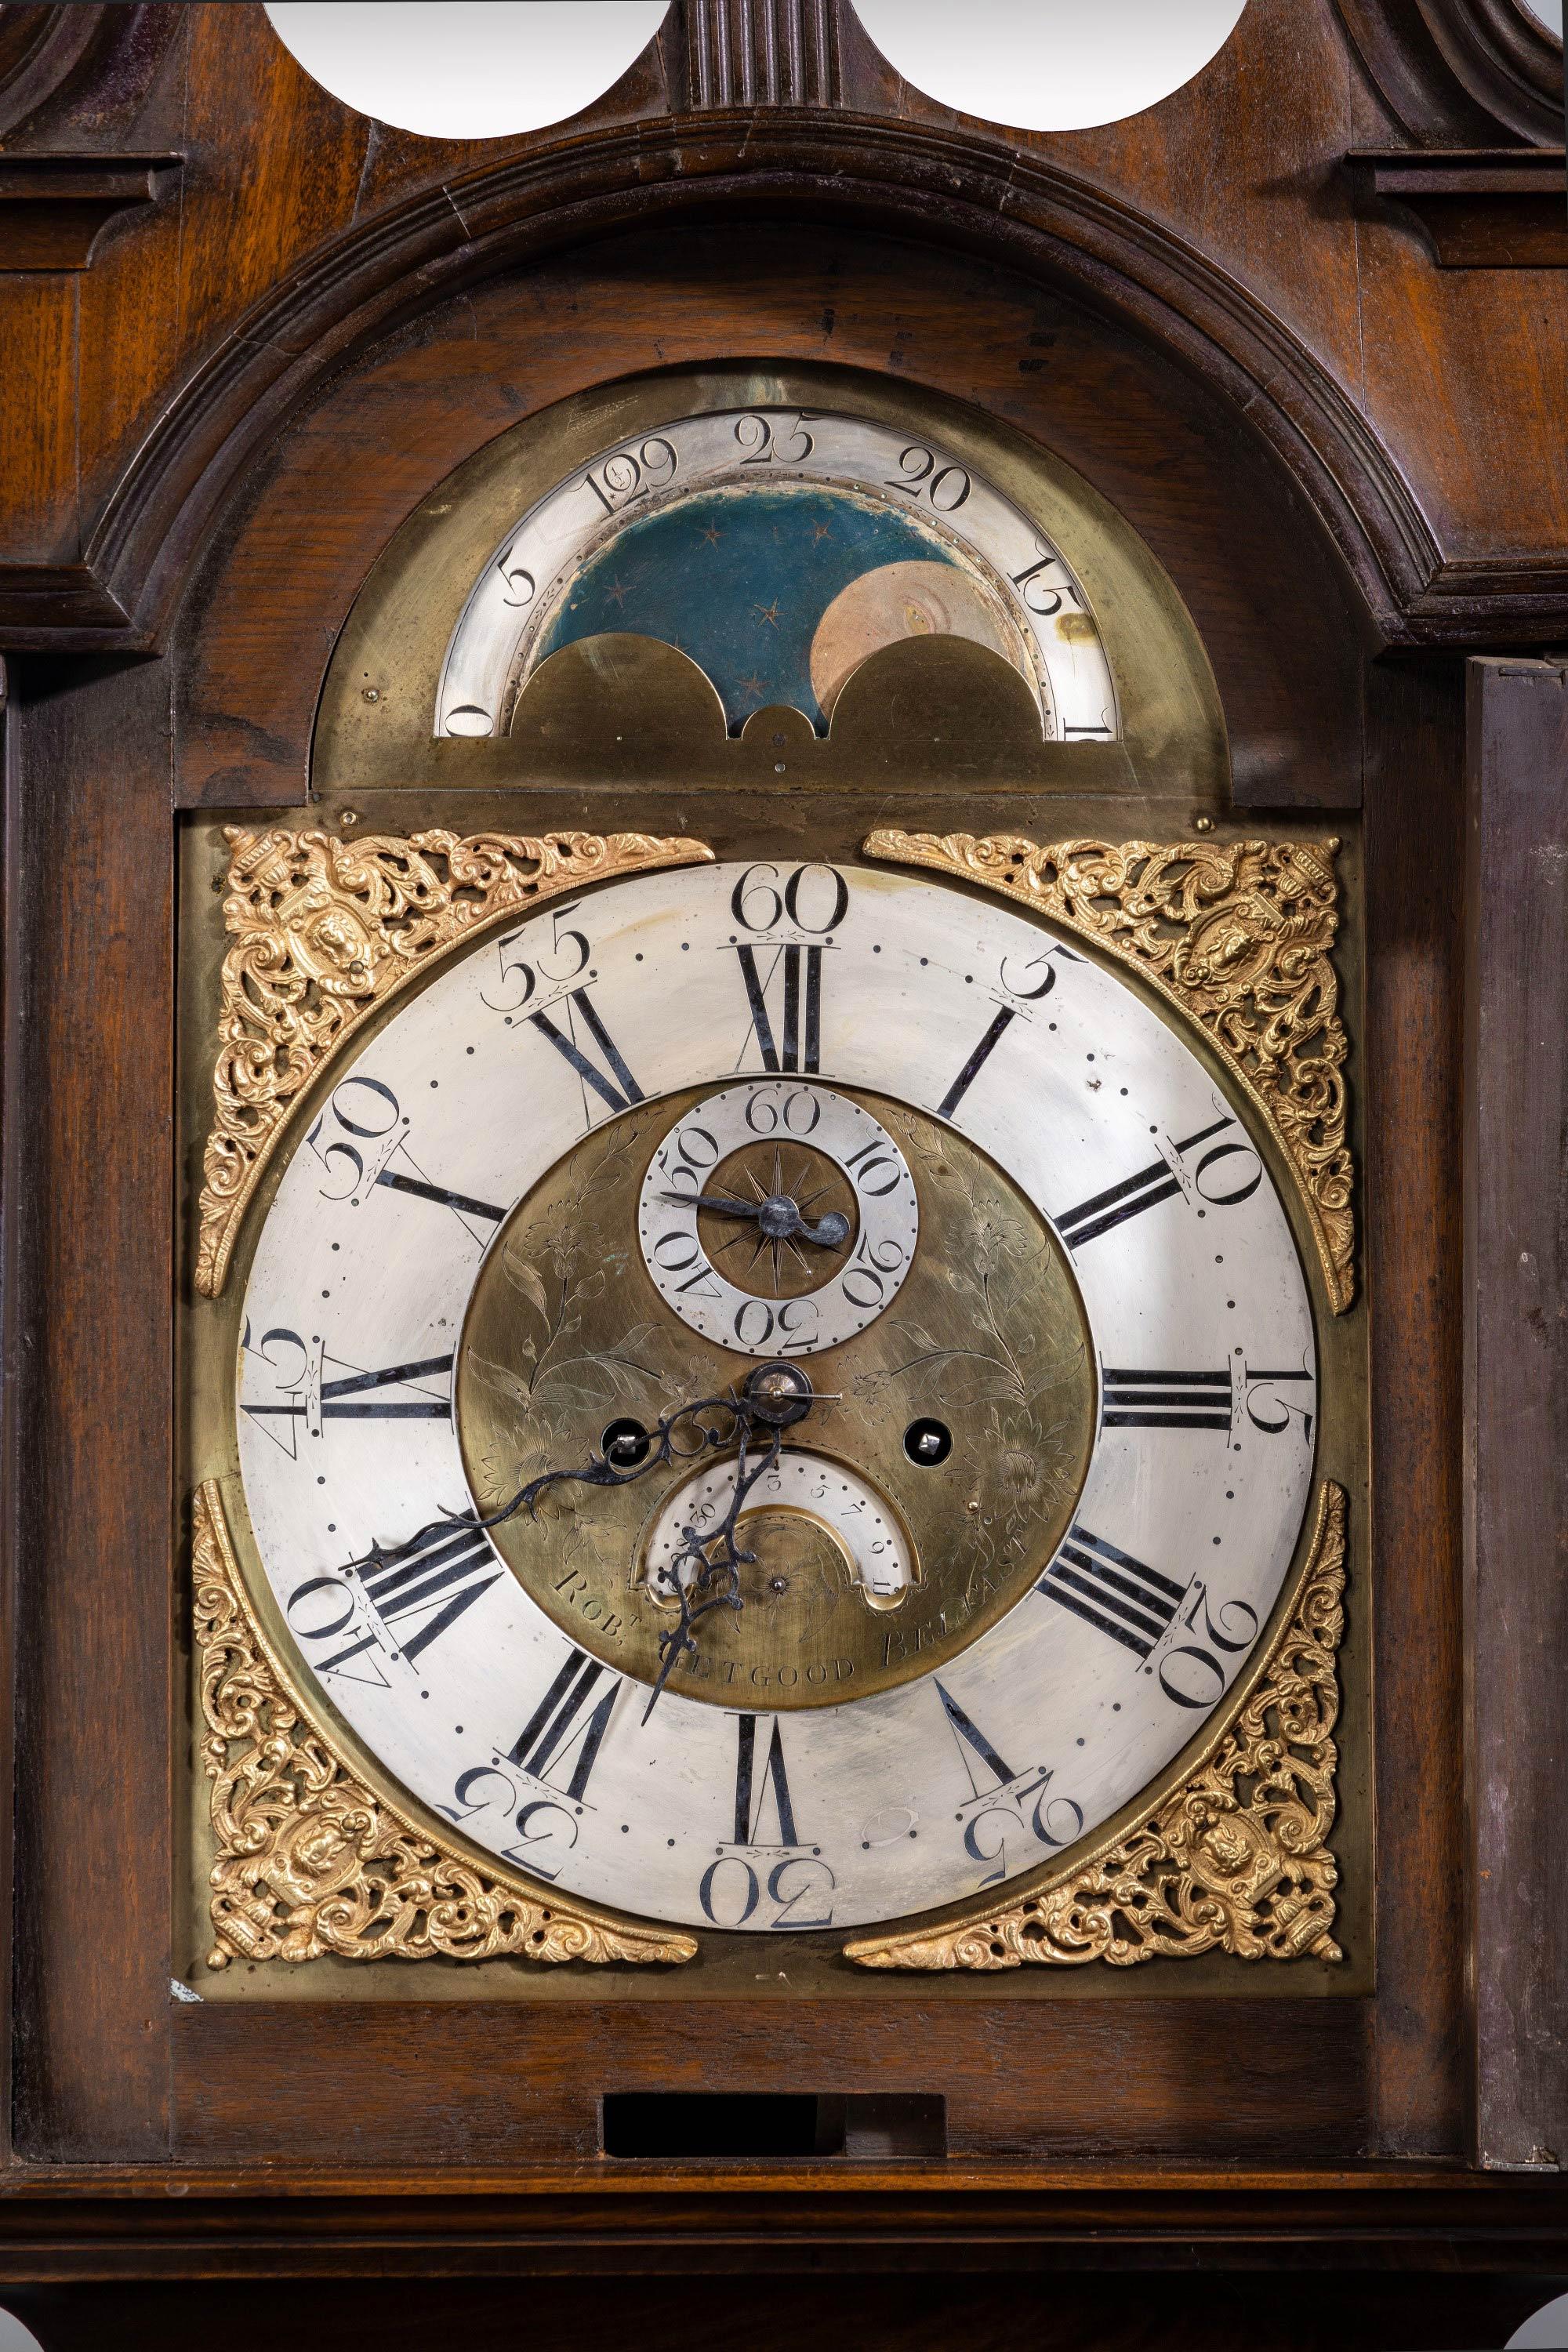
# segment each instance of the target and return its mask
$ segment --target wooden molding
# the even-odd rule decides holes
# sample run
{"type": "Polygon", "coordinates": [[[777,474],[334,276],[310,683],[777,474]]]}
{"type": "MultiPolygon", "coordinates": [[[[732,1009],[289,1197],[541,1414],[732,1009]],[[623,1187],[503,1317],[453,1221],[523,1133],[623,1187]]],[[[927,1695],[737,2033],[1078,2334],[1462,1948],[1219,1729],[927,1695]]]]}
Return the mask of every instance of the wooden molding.
{"type": "Polygon", "coordinates": [[[1562,146],[1539,148],[1352,151],[1346,161],[1363,193],[1388,203],[1415,222],[1441,268],[1568,268],[1568,167],[1562,146]]]}
{"type": "Polygon", "coordinates": [[[1563,47],[1514,0],[1335,0],[1336,12],[1363,67],[1396,122],[1423,148],[1489,144],[1500,139],[1553,143],[1561,135],[1563,115],[1563,47]]]}
{"type": "Polygon", "coordinates": [[[146,155],[0,154],[0,272],[74,271],[89,268],[101,233],[121,214],[157,202],[172,186],[184,161],[179,153],[146,155]]]}
{"type": "MultiPolygon", "coordinates": [[[[1354,400],[1262,300],[1172,232],[1110,194],[986,132],[782,106],[740,109],[581,133],[540,152],[502,157],[338,239],[258,302],[198,369],[139,448],[90,531],[84,563],[99,594],[130,614],[135,639],[146,644],[166,627],[194,553],[249,462],[351,352],[409,315],[412,287],[421,308],[442,300],[462,283],[629,224],[754,206],[913,232],[1026,270],[1113,315],[1243,411],[1334,537],[1385,646],[1542,640],[1568,629],[1568,562],[1557,551],[1523,551],[1477,569],[1447,561],[1413,488],[1354,400]]],[[[13,645],[57,644],[49,621],[33,622],[14,606],[13,645]]],[[[0,572],[0,604],[24,584],[0,572]]],[[[111,627],[95,641],[108,646],[132,634],[111,627]]]]}

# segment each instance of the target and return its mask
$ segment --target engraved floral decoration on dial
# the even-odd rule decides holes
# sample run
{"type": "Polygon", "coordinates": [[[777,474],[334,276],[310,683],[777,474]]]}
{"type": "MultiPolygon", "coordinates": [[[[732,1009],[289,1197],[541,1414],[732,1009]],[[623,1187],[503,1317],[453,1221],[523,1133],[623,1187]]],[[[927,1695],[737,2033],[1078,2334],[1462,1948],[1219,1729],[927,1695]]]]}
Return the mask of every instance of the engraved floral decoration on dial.
{"type": "Polygon", "coordinates": [[[945,880],[874,866],[752,863],[647,874],[584,889],[455,958],[335,1066],[298,1123],[249,1265],[237,1370],[237,1441],[251,1542],[299,1668],[442,1832],[577,1897],[701,1930],[838,1932],[980,1896],[1059,1856],[1159,1781],[1258,1655],[1304,1537],[1320,1412],[1312,1300],[1256,1110],[1222,1068],[1079,934],[945,880]],[[685,1240],[738,1298],[685,1293],[662,1233],[685,1240]],[[838,1318],[846,1276],[863,1262],[886,1283],[878,1298],[838,1318]],[[783,1318],[804,1298],[819,1308],[810,1346],[783,1318]],[[879,1196],[855,1179],[879,1155],[895,1182],[879,1196]]]}

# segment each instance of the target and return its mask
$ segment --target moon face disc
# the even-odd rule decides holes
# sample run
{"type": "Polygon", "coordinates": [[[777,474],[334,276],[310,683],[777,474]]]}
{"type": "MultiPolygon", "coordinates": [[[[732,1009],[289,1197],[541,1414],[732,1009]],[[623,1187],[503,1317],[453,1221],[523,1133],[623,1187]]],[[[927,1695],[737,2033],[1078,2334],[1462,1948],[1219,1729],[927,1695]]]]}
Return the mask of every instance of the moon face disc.
{"type": "Polygon", "coordinates": [[[913,1263],[921,1221],[914,1182],[903,1153],[884,1127],[860,1104],[820,1084],[791,1077],[742,1083],[699,1102],[672,1127],[650,1160],[638,1204],[638,1232],[645,1265],[665,1302],[691,1330],[736,1352],[759,1358],[813,1354],[850,1339],[879,1316],[898,1294],[913,1263]],[[733,1213],[698,1204],[713,1200],[733,1202],[733,1213]]]}

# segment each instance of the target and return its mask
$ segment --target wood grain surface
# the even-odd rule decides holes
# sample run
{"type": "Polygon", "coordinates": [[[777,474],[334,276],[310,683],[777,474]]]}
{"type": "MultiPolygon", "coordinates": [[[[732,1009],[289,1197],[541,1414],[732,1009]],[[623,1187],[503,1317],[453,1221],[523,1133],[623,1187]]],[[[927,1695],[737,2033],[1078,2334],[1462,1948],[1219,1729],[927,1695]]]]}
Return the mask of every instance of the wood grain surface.
{"type": "Polygon", "coordinates": [[[1464,1209],[1466,1645],[1469,1664],[1469,1768],[1476,2021],[1475,2149],[1488,2166],[1552,2169],[1568,2160],[1568,1842],[1563,1835],[1563,1663],[1568,1654],[1568,1274],[1564,1156],[1568,1108],[1568,665],[1482,660],[1469,664],[1468,714],[1464,1209]]]}
{"type": "MultiPolygon", "coordinates": [[[[18,2281],[435,2272],[876,2272],[898,2328],[856,2341],[952,2341],[954,2305],[920,2303],[899,2271],[1206,2266],[1210,2345],[1226,2275],[1331,2257],[1453,2275],[1568,2268],[1568,2200],[1555,2166],[1564,2147],[1556,1714],[1563,1664],[1558,1195],[1563,1003],[1562,664],[1490,658],[1475,677],[1467,772],[1462,656],[1568,640],[1568,316],[1551,270],[1436,269],[1418,231],[1342,169],[1352,147],[1499,142],[1498,58],[1458,66],[1433,29],[1502,21],[1491,0],[1254,0],[1214,67],[1136,121],[1054,137],[962,121],[902,84],[834,0],[835,50],[807,108],[705,85],[678,11],[631,73],[577,121],[532,141],[432,142],[370,123],[305,77],[247,4],[77,10],[77,26],[0,24],[0,127],[16,156],[181,154],[175,189],[109,222],[81,270],[0,272],[0,644],[18,652],[6,737],[5,1003],[5,1547],[17,1745],[13,2158],[0,2193],[0,2276],[18,2281]],[[1366,929],[1343,974],[1366,1209],[1372,1489],[1349,1604],[1373,1667],[1376,1880],[1375,1988],[1354,1996],[1175,1989],[1152,1970],[1116,1996],[776,2001],[175,2000],[169,1987],[185,1723],[172,1338],[176,1284],[174,854],[179,828],[301,802],[320,684],[353,597],[398,525],[474,451],[586,384],[679,363],[776,358],[865,368],[964,401],[1076,466],[1148,541],[1195,618],[1226,710],[1238,809],[1290,811],[1364,860],[1366,929]],[[945,2095],[947,2166],[628,2175],[596,2154],[600,2092],[658,2086],[945,2095]]],[[[1276,2291],[1270,2342],[1358,2341],[1345,2305],[1276,2291]]],[[[1431,2294],[1419,2341],[1432,2347],[1518,2307],[1431,2294]]],[[[1039,2320],[1003,2295],[964,2333],[983,2345],[1039,2320]]],[[[1159,2340],[1193,2341],[1205,2297],[1170,2304],[1159,2340]]],[[[837,2322],[808,2299],[789,2315],[832,2344],[837,2322]]],[[[1090,2306],[1066,2300],[1060,2340],[1080,2340],[1090,2306]]],[[[745,2296],[725,2324],[766,2342],[745,2296]]]]}

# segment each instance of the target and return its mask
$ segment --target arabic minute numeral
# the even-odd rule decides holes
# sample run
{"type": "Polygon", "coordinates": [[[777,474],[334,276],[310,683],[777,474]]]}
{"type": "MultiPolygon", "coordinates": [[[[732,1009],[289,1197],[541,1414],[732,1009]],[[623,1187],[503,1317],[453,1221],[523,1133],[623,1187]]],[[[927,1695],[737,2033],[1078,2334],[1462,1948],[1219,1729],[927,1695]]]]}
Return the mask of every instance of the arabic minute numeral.
{"type": "Polygon", "coordinates": [[[566,917],[579,910],[575,905],[552,911],[552,945],[546,954],[531,962],[514,951],[517,942],[532,925],[521,927],[501,937],[496,945],[500,996],[491,996],[480,991],[480,1000],[489,1010],[512,1015],[523,1010],[532,998],[541,981],[554,986],[563,986],[577,979],[586,967],[592,951],[588,939],[580,929],[561,929],[566,917]]]}
{"type": "Polygon", "coordinates": [[[1246,1386],[1246,1411],[1248,1423],[1262,1434],[1277,1437],[1297,1422],[1303,1440],[1310,1445],[1315,1415],[1312,1411],[1291,1397],[1278,1392],[1282,1388],[1300,1384],[1310,1394],[1315,1391],[1314,1374],[1303,1368],[1280,1370],[1253,1369],[1244,1361],[1243,1370],[1246,1386]]]}
{"type": "MultiPolygon", "coordinates": [[[[1164,1156],[1079,1204],[1058,1214],[1053,1222],[1075,1255],[1082,1246],[1184,1190],[1180,1164],[1187,1153],[1237,1123],[1228,1115],[1172,1146],[1177,1166],[1164,1156]]],[[[1262,1183],[1262,1163],[1248,1144],[1231,1141],[1211,1145],[1193,1167],[1191,1180],[1194,1194],[1210,1206],[1234,1206],[1251,1198],[1262,1183]],[[1240,1169],[1223,1164],[1239,1159],[1240,1169]]]]}
{"type": "Polygon", "coordinates": [[[586,988],[574,987],[565,1000],[566,1028],[563,1028],[543,1010],[528,1015],[529,1024],[546,1038],[578,1076],[584,1088],[584,1109],[590,1125],[594,1117],[586,1102],[589,1088],[615,1113],[644,1099],[643,1093],[597,1011],[586,988]],[[579,1021],[589,1040],[586,1046],[578,1041],[577,1027],[579,1021]],[[605,1067],[592,1059],[592,1049],[596,1049],[605,1067]]]}
{"type": "Polygon", "coordinates": [[[795,867],[781,883],[778,865],[764,861],[750,865],[738,878],[731,898],[731,918],[746,929],[758,933],[771,931],[785,920],[806,934],[823,938],[839,928],[848,912],[849,889],[843,874],[830,866],[814,863],[795,867]]]}

